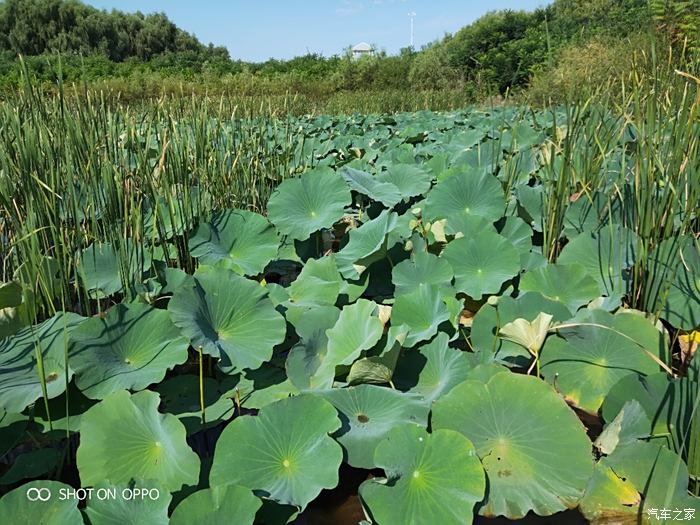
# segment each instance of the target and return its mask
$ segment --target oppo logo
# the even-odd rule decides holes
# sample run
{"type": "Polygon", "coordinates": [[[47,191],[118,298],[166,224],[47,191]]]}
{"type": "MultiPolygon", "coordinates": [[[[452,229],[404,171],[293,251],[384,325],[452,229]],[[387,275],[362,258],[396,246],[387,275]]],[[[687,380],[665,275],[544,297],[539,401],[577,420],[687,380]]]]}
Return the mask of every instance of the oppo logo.
{"type": "Polygon", "coordinates": [[[42,488],[32,487],[27,489],[26,496],[28,500],[33,502],[40,501],[44,502],[48,501],[51,497],[51,491],[47,488],[42,488]]]}

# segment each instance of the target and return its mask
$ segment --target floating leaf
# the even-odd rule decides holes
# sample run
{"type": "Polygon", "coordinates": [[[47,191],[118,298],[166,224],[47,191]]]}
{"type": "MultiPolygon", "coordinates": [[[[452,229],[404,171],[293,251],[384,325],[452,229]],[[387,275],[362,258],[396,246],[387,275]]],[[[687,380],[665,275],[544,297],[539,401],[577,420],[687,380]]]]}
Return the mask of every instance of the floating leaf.
{"type": "Polygon", "coordinates": [[[233,209],[220,211],[214,214],[210,221],[202,223],[190,238],[189,243],[190,254],[204,264],[225,267],[243,275],[256,275],[262,272],[268,263],[276,257],[280,241],[275,230],[265,217],[253,212],[233,209]]]}
{"type": "Polygon", "coordinates": [[[581,264],[589,275],[594,278],[606,295],[619,297],[626,293],[628,286],[628,270],[635,264],[637,257],[638,238],[634,232],[623,227],[616,226],[611,228],[605,227],[596,234],[583,234],[570,241],[563,249],[558,259],[558,264],[566,265],[573,264],[581,264]]]}
{"type": "Polygon", "coordinates": [[[304,395],[279,401],[261,409],[257,416],[240,416],[226,427],[218,440],[210,476],[210,487],[228,484],[239,484],[251,488],[258,495],[268,497],[279,503],[294,505],[302,510],[324,489],[334,488],[338,482],[338,469],[342,461],[342,449],[328,434],[337,430],[341,426],[335,408],[325,400],[310,395],[304,395]]]}
{"type": "Polygon", "coordinates": [[[412,197],[424,194],[430,189],[433,178],[420,167],[416,165],[406,164],[392,164],[384,171],[379,172],[376,176],[377,180],[383,182],[390,183],[397,187],[403,200],[412,197]]]}
{"type": "Polygon", "coordinates": [[[18,519],[27,524],[46,525],[83,525],[83,519],[78,507],[78,500],[71,498],[59,498],[60,490],[73,490],[71,486],[56,481],[40,480],[30,482],[7,493],[0,500],[0,523],[11,524],[18,523],[18,519]]]}
{"type": "Polygon", "coordinates": [[[0,479],[0,485],[10,485],[22,480],[41,476],[53,470],[56,466],[61,456],[58,450],[54,448],[43,448],[23,453],[17,457],[11,465],[9,469],[0,479]]]}
{"type": "Polygon", "coordinates": [[[450,285],[453,277],[453,273],[452,268],[448,262],[428,252],[418,252],[412,254],[411,258],[403,261],[395,265],[392,271],[392,281],[395,287],[395,297],[413,292],[418,287],[434,285],[440,287],[446,287],[450,285]]]}
{"type": "Polygon", "coordinates": [[[237,485],[219,485],[214,487],[198,491],[185,498],[174,510],[169,525],[188,525],[197,524],[218,525],[230,525],[234,515],[236,525],[253,525],[256,513],[262,505],[261,500],[253,495],[250,489],[237,485]]]}
{"type": "Polygon", "coordinates": [[[504,283],[517,275],[520,270],[520,257],[516,248],[507,240],[500,235],[485,229],[468,238],[464,237],[452,241],[444,249],[442,256],[452,266],[455,276],[455,288],[476,300],[480,299],[484,294],[491,294],[498,293],[504,283]]]}
{"type": "Polygon", "coordinates": [[[70,365],[75,369],[77,386],[89,398],[100,399],[120,389],[142,390],[151,384],[161,381],[168,370],[187,361],[188,342],[173,324],[167,312],[138,303],[121,303],[110,308],[104,318],[94,317],[86,320],[71,333],[70,365]]]}
{"type": "Polygon", "coordinates": [[[494,177],[484,171],[463,171],[437,183],[427,195],[425,202],[425,208],[424,219],[431,221],[436,219],[471,215],[480,216],[492,222],[502,217],[506,206],[503,192],[500,182],[494,177]]]}
{"type": "Polygon", "coordinates": [[[351,204],[351,196],[349,188],[341,176],[333,170],[326,168],[316,168],[296,178],[285,179],[275,190],[268,201],[268,212],[270,221],[276,226],[279,232],[293,239],[305,240],[313,233],[323,228],[329,228],[345,214],[345,208],[351,204]]]}
{"type": "Polygon", "coordinates": [[[340,292],[342,279],[339,275],[335,257],[331,255],[317,259],[311,259],[307,261],[301,272],[287,290],[289,295],[289,300],[293,305],[308,306],[334,305],[340,292]]]}
{"type": "Polygon", "coordinates": [[[85,511],[92,525],[168,525],[168,507],[171,501],[172,497],[166,488],[154,481],[133,480],[128,483],[123,483],[116,486],[108,481],[103,481],[94,487],[93,496],[89,498],[85,511]],[[99,497],[99,493],[110,494],[109,490],[113,490],[116,497],[99,497]],[[137,496],[132,492],[135,488],[141,491],[137,496]]]}
{"type": "Polygon", "coordinates": [[[335,367],[342,365],[351,365],[360,355],[362,351],[372,348],[381,338],[383,331],[383,326],[378,316],[376,303],[365,299],[360,299],[356,303],[344,307],[335,325],[325,332],[328,339],[326,356],[321,360],[314,382],[320,386],[330,387],[335,376],[335,367]]]}
{"type": "Polygon", "coordinates": [[[393,429],[377,447],[374,462],[385,471],[387,480],[372,479],[363,483],[360,488],[360,495],[375,522],[383,524],[465,523],[471,525],[475,505],[483,498],[485,487],[484,472],[471,442],[460,433],[449,430],[437,430],[430,434],[420,427],[413,425],[402,425],[393,429]]]}
{"type": "Polygon", "coordinates": [[[127,483],[131,478],[156,479],[169,491],[179,490],[185,485],[197,485],[200,463],[198,456],[187,446],[185,428],[175,416],[168,414],[160,414],[157,410],[160,400],[158,394],[147,390],[131,395],[125,390],[112,393],[84,414],[81,421],[81,438],[76,457],[82,486],[93,486],[107,479],[116,484],[127,483]]]}
{"type": "Polygon", "coordinates": [[[352,190],[369,197],[373,200],[380,202],[389,208],[391,208],[402,199],[401,193],[397,187],[390,182],[382,181],[368,173],[349,167],[343,167],[339,172],[352,190]]]}
{"type": "Polygon", "coordinates": [[[235,369],[258,368],[272,357],[273,347],[284,340],[287,326],[283,318],[275,309],[264,288],[257,283],[240,276],[229,270],[221,268],[213,268],[205,271],[201,269],[196,272],[194,281],[185,285],[175,293],[169,303],[168,308],[173,321],[196,349],[201,347],[204,353],[220,359],[219,368],[228,373],[235,369]]]}
{"type": "Polygon", "coordinates": [[[43,396],[42,387],[42,376],[37,358],[40,351],[42,359],[43,376],[45,380],[48,399],[55,398],[65,391],[66,386],[74,371],[68,367],[68,379],[66,375],[65,351],[68,344],[69,333],[84,319],[76,314],[60,312],[38,325],[26,327],[11,336],[0,340],[0,407],[10,412],[20,413],[26,407],[43,396]]]}
{"type": "Polygon", "coordinates": [[[550,382],[572,403],[582,409],[593,413],[597,412],[610,389],[623,377],[630,374],[648,375],[659,371],[659,365],[649,354],[659,357],[663,344],[663,336],[652,324],[642,317],[631,314],[612,315],[601,310],[588,310],[580,325],[558,330],[561,337],[548,337],[541,354],[541,373],[550,382]]]}
{"type": "Polygon", "coordinates": [[[336,258],[340,273],[347,279],[358,279],[371,264],[385,257],[388,249],[392,247],[388,245],[388,234],[396,228],[399,222],[398,214],[386,210],[377,217],[365,223],[357,229],[350,231],[348,243],[337,253],[336,258]]]}
{"type": "Polygon", "coordinates": [[[548,264],[547,266],[526,272],[521,277],[519,288],[522,292],[531,291],[536,291],[548,298],[565,304],[570,311],[575,312],[580,307],[599,297],[602,292],[597,282],[588,274],[583,266],[579,264],[548,264]]]}
{"type": "Polygon", "coordinates": [[[431,339],[437,332],[439,325],[450,318],[447,307],[439,290],[434,286],[420,286],[413,292],[396,298],[392,312],[392,322],[397,325],[403,325],[409,329],[404,345],[409,348],[420,342],[431,339]]]}
{"type": "Polygon", "coordinates": [[[426,428],[430,408],[420,395],[405,394],[385,387],[370,385],[360,385],[355,387],[331,389],[317,392],[319,396],[327,400],[338,410],[342,425],[334,436],[343,447],[347,455],[346,462],[354,467],[370,469],[375,468],[374,457],[374,450],[391,429],[402,424],[413,424],[422,428],[426,428]]]}
{"type": "Polygon", "coordinates": [[[428,402],[432,402],[448,392],[455,386],[466,379],[472,367],[468,353],[449,347],[449,336],[441,331],[431,342],[414,349],[406,350],[399,360],[394,378],[397,387],[423,396],[428,402]]]}
{"type": "Polygon", "coordinates": [[[504,516],[510,519],[518,519],[533,511],[542,517],[577,506],[593,470],[591,445],[583,426],[574,413],[550,386],[535,377],[498,372],[487,383],[471,380],[463,382],[433,404],[432,428],[436,429],[446,428],[459,431],[472,441],[486,471],[489,488],[486,501],[479,513],[486,516],[504,516]]]}

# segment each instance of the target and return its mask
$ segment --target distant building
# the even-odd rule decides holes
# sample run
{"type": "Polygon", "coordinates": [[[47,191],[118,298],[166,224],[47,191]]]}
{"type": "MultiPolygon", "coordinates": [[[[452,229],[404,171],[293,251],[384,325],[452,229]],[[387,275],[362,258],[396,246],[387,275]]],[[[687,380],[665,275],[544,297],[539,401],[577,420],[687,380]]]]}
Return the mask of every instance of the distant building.
{"type": "Polygon", "coordinates": [[[371,45],[365,42],[362,42],[352,47],[352,54],[353,58],[359,58],[366,55],[371,55],[375,52],[371,45]]]}

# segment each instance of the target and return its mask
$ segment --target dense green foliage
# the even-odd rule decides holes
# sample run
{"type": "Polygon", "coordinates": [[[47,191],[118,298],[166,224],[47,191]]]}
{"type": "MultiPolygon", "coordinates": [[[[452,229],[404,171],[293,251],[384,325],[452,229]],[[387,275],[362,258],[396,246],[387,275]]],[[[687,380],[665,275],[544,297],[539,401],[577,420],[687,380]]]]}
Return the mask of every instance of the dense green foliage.
{"type": "Polygon", "coordinates": [[[68,82],[83,81],[136,98],[165,93],[199,92],[259,95],[298,93],[324,100],[342,91],[449,91],[462,93],[466,100],[478,100],[490,95],[502,95],[528,87],[536,79],[538,98],[562,99],[569,88],[556,79],[558,66],[564,63],[576,80],[586,76],[589,64],[601,63],[599,84],[630,69],[629,59],[639,47],[641,34],[649,34],[653,26],[669,41],[680,47],[689,38],[691,50],[697,48],[699,2],[684,0],[560,0],[531,12],[507,10],[490,12],[466,27],[419,50],[405,48],[397,55],[388,55],[382,51],[355,61],[348,52],[326,57],[313,53],[287,60],[270,59],[260,63],[249,63],[229,57],[226,49],[200,43],[193,36],[179,29],[162,14],[143,15],[101,11],[74,0],[6,0],[0,4],[0,85],[13,88],[22,84],[22,66],[16,58],[21,53],[31,76],[53,84],[59,77],[68,82]],[[56,53],[61,52],[60,68],[56,53]]]}
{"type": "Polygon", "coordinates": [[[676,74],[673,62],[637,62],[623,92],[542,110],[514,106],[351,116],[238,115],[232,98],[167,98],[137,106],[117,104],[88,90],[68,97],[29,86],[0,106],[0,515],[3,523],[66,525],[124,523],[230,523],[275,525],[340,521],[323,514],[323,502],[354,494],[352,511],[378,525],[473,523],[480,516],[559,516],[566,524],[575,519],[631,521],[659,508],[697,509],[700,490],[699,356],[691,354],[700,330],[699,116],[697,70],[676,74]],[[111,499],[46,498],[47,491],[81,487],[119,492],[111,499]],[[123,490],[150,489],[148,500],[126,501],[123,490]]]}

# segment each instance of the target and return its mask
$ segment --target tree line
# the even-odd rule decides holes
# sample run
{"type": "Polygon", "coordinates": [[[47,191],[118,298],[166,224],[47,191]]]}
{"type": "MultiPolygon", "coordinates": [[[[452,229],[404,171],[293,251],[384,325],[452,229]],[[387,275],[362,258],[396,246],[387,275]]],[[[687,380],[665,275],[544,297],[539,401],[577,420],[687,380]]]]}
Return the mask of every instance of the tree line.
{"type": "Polygon", "coordinates": [[[286,89],[362,90],[381,89],[472,90],[475,98],[484,93],[499,94],[527,86],[533,76],[552,69],[563,56],[571,56],[571,49],[585,51],[592,40],[604,43],[598,47],[619,50],[620,42],[651,31],[661,31],[676,45],[687,43],[697,47],[700,0],[557,0],[531,12],[511,10],[492,11],[458,31],[418,50],[407,48],[393,56],[379,50],[375,55],[353,60],[349,51],[328,57],[312,53],[289,60],[270,60],[260,63],[250,63],[230,58],[227,48],[202,43],[170,21],[164,13],[149,14],[99,10],[75,0],[6,0],[0,4],[0,82],[15,84],[21,76],[17,58],[21,54],[32,73],[39,79],[50,80],[56,75],[55,62],[49,59],[61,53],[64,79],[93,81],[108,78],[126,79],[151,75],[187,79],[230,79],[268,87],[275,82],[286,89]]]}

